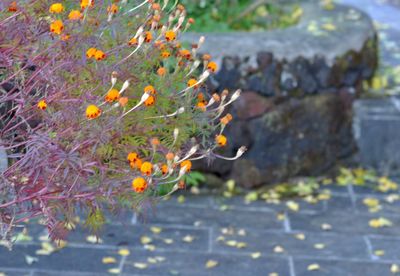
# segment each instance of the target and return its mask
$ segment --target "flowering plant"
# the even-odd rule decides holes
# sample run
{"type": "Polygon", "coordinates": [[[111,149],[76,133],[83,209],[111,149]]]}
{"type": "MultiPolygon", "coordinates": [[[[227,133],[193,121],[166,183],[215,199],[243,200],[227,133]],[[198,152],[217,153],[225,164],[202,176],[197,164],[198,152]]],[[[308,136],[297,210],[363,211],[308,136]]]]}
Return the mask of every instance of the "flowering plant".
{"type": "MultiPolygon", "coordinates": [[[[224,157],[215,152],[228,143],[222,131],[233,117],[225,112],[226,107],[239,97],[240,92],[209,93],[204,84],[208,76],[217,70],[217,65],[208,54],[199,57],[198,52],[205,38],[187,48],[177,39],[194,21],[186,18],[185,7],[167,1],[146,0],[140,3],[127,0],[97,3],[93,0],[67,1],[52,3],[43,0],[0,2],[0,121],[1,145],[7,150],[10,164],[0,177],[0,228],[3,239],[9,237],[14,225],[38,216],[43,218],[53,239],[64,238],[68,231],[68,227],[78,208],[87,214],[86,223],[95,231],[104,223],[103,210],[128,207],[138,211],[164,196],[184,187],[183,178],[191,169],[193,159],[224,157]]],[[[246,150],[242,146],[236,156],[225,159],[239,158],[246,150]]]]}

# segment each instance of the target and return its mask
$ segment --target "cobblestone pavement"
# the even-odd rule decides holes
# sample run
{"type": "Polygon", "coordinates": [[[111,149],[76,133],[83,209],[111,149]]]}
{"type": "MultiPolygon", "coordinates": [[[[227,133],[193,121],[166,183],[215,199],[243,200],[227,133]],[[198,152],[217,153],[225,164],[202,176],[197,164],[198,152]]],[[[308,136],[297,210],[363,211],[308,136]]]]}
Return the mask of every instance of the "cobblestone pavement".
{"type": "Polygon", "coordinates": [[[138,222],[128,213],[120,215],[123,223],[109,222],[101,234],[101,240],[98,244],[88,233],[82,230],[72,232],[65,248],[53,251],[46,242],[46,233],[37,225],[30,225],[28,235],[21,238],[11,252],[0,246],[0,271],[6,275],[64,276],[97,275],[247,275],[255,276],[282,275],[331,275],[335,276],[348,275],[394,275],[400,266],[400,201],[397,194],[387,195],[363,188],[350,186],[346,187],[328,186],[330,190],[330,199],[322,200],[314,204],[306,203],[302,198],[297,201],[300,210],[289,209],[287,202],[272,205],[261,200],[247,204],[242,197],[227,198],[212,196],[195,196],[186,194],[183,204],[178,196],[161,203],[153,214],[148,214],[144,222],[138,222]],[[371,213],[363,202],[365,198],[380,199],[381,210],[371,213]],[[370,227],[371,220],[382,218],[393,225],[385,227],[370,227]]]}

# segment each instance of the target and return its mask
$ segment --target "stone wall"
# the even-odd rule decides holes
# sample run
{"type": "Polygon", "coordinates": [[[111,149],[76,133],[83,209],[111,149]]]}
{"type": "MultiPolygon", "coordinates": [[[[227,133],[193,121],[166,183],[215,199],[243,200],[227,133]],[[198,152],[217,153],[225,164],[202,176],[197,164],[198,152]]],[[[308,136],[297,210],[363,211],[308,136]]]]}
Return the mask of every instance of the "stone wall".
{"type": "MultiPolygon", "coordinates": [[[[233,163],[218,161],[210,167],[203,164],[197,164],[197,168],[203,171],[214,173],[224,178],[233,178],[246,187],[253,187],[282,180],[299,175],[318,175],[333,166],[340,159],[351,155],[356,149],[352,134],[352,100],[362,93],[362,82],[371,78],[377,66],[377,38],[371,21],[367,15],[350,7],[338,5],[334,10],[325,10],[317,4],[303,4],[304,15],[298,25],[286,29],[267,32],[219,34],[206,34],[206,41],[202,51],[211,55],[220,65],[220,70],[208,83],[209,89],[220,91],[224,89],[243,89],[243,95],[230,111],[236,120],[227,130],[230,143],[224,153],[232,156],[241,144],[250,148],[243,158],[233,163]]],[[[202,34],[189,34],[187,39],[196,40],[202,34]]]]}

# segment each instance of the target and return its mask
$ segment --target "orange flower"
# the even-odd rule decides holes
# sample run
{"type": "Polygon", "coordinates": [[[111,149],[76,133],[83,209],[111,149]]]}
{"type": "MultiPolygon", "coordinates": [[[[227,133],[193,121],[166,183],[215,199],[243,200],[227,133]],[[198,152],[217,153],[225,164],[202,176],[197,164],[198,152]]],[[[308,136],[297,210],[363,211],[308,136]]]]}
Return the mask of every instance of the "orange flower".
{"type": "Polygon", "coordinates": [[[222,118],[220,120],[221,124],[226,125],[232,120],[232,115],[229,113],[227,114],[222,118]]]}
{"type": "Polygon", "coordinates": [[[144,174],[148,176],[150,176],[152,174],[153,170],[153,165],[149,162],[144,162],[141,166],[140,171],[144,174]]]}
{"type": "Polygon", "coordinates": [[[151,140],[151,144],[154,146],[156,146],[160,145],[160,140],[157,138],[152,138],[151,140]]]}
{"type": "Polygon", "coordinates": [[[157,71],[157,74],[160,76],[164,76],[166,73],[166,69],[164,67],[160,67],[157,71]]]}
{"type": "Polygon", "coordinates": [[[171,55],[169,51],[162,51],[161,53],[161,57],[164,58],[169,58],[171,55]]]}
{"type": "Polygon", "coordinates": [[[97,61],[104,60],[102,59],[106,58],[106,54],[102,51],[101,50],[97,50],[95,54],[95,58],[97,61]]]}
{"type": "Polygon", "coordinates": [[[61,36],[61,40],[64,41],[66,41],[70,39],[70,35],[68,34],[62,34],[61,36]]]}
{"type": "Polygon", "coordinates": [[[18,7],[16,1],[15,1],[11,3],[10,4],[8,7],[8,11],[11,12],[16,12],[18,11],[18,7]]]}
{"type": "Polygon", "coordinates": [[[60,35],[64,28],[63,22],[60,20],[57,20],[53,21],[50,25],[50,31],[53,33],[60,35]]]}
{"type": "Polygon", "coordinates": [[[95,105],[89,105],[86,110],[86,115],[88,119],[94,119],[100,116],[101,114],[101,110],[95,105]]]}
{"type": "Polygon", "coordinates": [[[176,39],[176,35],[174,31],[170,30],[168,31],[167,31],[165,35],[165,39],[170,42],[175,40],[176,39]]]}
{"type": "Polygon", "coordinates": [[[87,58],[91,58],[94,57],[97,51],[97,49],[95,48],[89,48],[86,53],[87,58]]]}
{"type": "Polygon", "coordinates": [[[218,145],[218,146],[222,147],[226,145],[227,143],[227,139],[224,135],[220,134],[221,135],[217,135],[215,139],[215,140],[218,145]]]}
{"type": "Polygon", "coordinates": [[[128,41],[128,45],[131,46],[139,44],[138,43],[138,42],[137,38],[134,37],[132,38],[128,41]]]}
{"type": "Polygon", "coordinates": [[[206,112],[206,102],[202,101],[200,102],[198,102],[196,106],[197,108],[204,112],[205,110],[206,112]]]}
{"type": "Polygon", "coordinates": [[[192,86],[197,87],[195,85],[197,82],[197,80],[195,79],[191,79],[187,82],[187,86],[190,87],[194,87],[192,86]]]}
{"type": "Polygon", "coordinates": [[[168,173],[169,169],[167,165],[165,164],[164,163],[161,167],[161,171],[163,175],[166,175],[168,173]]]}
{"type": "Polygon", "coordinates": [[[148,185],[145,179],[141,177],[136,177],[132,182],[132,189],[137,193],[142,193],[147,189],[148,185]]]}
{"type": "Polygon", "coordinates": [[[138,158],[139,160],[139,155],[135,152],[130,152],[127,157],[127,160],[130,162],[135,162],[138,158]]]}
{"type": "Polygon", "coordinates": [[[128,97],[123,97],[119,98],[119,103],[122,107],[126,106],[126,105],[128,102],[128,97]]]}
{"type": "Polygon", "coordinates": [[[68,19],[74,21],[82,19],[83,17],[80,11],[78,10],[72,10],[69,14],[68,18],[70,18],[68,19]]]}
{"type": "Polygon", "coordinates": [[[55,3],[51,5],[49,9],[49,12],[52,13],[56,13],[56,14],[60,13],[64,11],[64,6],[60,3],[55,3]]]}
{"type": "Polygon", "coordinates": [[[182,56],[182,57],[187,59],[187,60],[191,59],[191,52],[189,50],[185,49],[179,51],[179,55],[182,56]]]}
{"type": "Polygon", "coordinates": [[[203,56],[203,60],[208,61],[211,59],[211,55],[207,54],[204,54],[203,56]]]}
{"type": "Polygon", "coordinates": [[[147,31],[145,34],[145,42],[148,43],[152,41],[153,37],[151,32],[147,31]]]}
{"type": "Polygon", "coordinates": [[[217,94],[215,92],[212,96],[215,101],[216,102],[220,102],[220,96],[217,94]]]}
{"type": "Polygon", "coordinates": [[[115,101],[119,99],[119,91],[115,89],[111,89],[107,94],[105,97],[105,101],[110,103],[115,101]]]}
{"type": "Polygon", "coordinates": [[[139,158],[135,160],[136,161],[130,162],[130,164],[131,168],[134,169],[140,169],[142,165],[142,160],[139,158]]]}
{"type": "Polygon", "coordinates": [[[144,103],[145,105],[149,107],[150,106],[154,105],[155,103],[155,97],[153,96],[149,96],[145,102],[144,103]]]}
{"type": "Polygon", "coordinates": [[[88,7],[93,7],[95,1],[93,0],[81,0],[81,9],[84,9],[88,7]]]}
{"type": "Polygon", "coordinates": [[[211,62],[208,63],[207,68],[209,70],[214,73],[217,71],[218,67],[216,63],[211,61],[211,62]]]}
{"type": "Polygon", "coordinates": [[[42,110],[46,110],[47,108],[47,104],[45,100],[40,100],[37,105],[38,108],[42,110]]]}
{"type": "Polygon", "coordinates": [[[170,161],[174,159],[175,155],[171,152],[169,152],[168,154],[167,152],[166,159],[170,161]]]}
{"type": "Polygon", "coordinates": [[[145,93],[148,93],[153,95],[157,94],[155,88],[151,85],[149,85],[145,87],[144,90],[145,93]]]}
{"type": "Polygon", "coordinates": [[[108,13],[111,13],[116,14],[118,11],[118,6],[115,4],[113,4],[107,8],[108,13]]]}
{"type": "Polygon", "coordinates": [[[192,162],[190,160],[186,160],[180,163],[180,167],[183,168],[185,167],[186,172],[189,172],[191,170],[192,166],[192,162]]]}

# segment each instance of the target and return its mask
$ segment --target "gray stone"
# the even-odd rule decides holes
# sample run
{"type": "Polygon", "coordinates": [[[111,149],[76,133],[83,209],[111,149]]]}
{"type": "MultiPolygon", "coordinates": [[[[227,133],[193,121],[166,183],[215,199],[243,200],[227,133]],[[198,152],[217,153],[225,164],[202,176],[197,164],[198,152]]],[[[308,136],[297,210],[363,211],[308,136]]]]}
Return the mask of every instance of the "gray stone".
{"type": "Polygon", "coordinates": [[[353,126],[357,145],[359,149],[361,161],[363,166],[376,169],[383,173],[396,173],[400,168],[400,140],[395,138],[400,136],[400,100],[395,98],[390,99],[369,99],[357,100],[354,104],[354,122],[353,126]]]}

